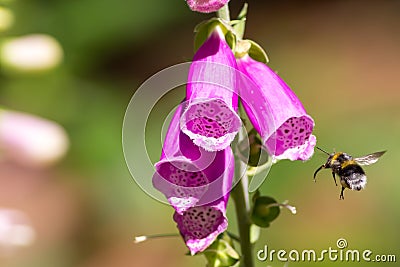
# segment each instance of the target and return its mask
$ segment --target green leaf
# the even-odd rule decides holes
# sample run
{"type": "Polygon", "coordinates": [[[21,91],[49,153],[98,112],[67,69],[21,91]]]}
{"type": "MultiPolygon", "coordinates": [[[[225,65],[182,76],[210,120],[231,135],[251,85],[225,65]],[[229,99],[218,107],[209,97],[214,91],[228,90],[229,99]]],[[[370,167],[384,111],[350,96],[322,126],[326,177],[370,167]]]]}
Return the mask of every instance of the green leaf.
{"type": "Polygon", "coordinates": [[[207,267],[228,267],[235,266],[239,260],[240,256],[233,247],[232,239],[225,233],[221,235],[204,251],[201,254],[205,255],[207,262],[207,267]]]}
{"type": "Polygon", "coordinates": [[[247,13],[248,5],[249,4],[245,3],[242,8],[238,16],[237,20],[232,23],[234,23],[233,28],[238,37],[238,39],[242,39],[244,35],[245,29],[246,17],[247,13]]]}
{"type": "Polygon", "coordinates": [[[251,40],[245,40],[249,42],[250,42],[251,46],[248,52],[249,56],[253,58],[254,60],[265,63],[268,63],[269,60],[267,55],[263,48],[258,44],[255,42],[251,40]]]}
{"type": "Polygon", "coordinates": [[[220,27],[225,36],[226,41],[232,50],[234,50],[236,45],[236,36],[231,26],[227,24],[222,20],[218,18],[212,18],[212,19],[202,22],[195,27],[194,49],[196,53],[199,48],[207,39],[211,33],[216,27],[220,27]]]}
{"type": "Polygon", "coordinates": [[[247,14],[248,6],[247,2],[246,4],[245,2],[238,16],[238,20],[240,20],[246,18],[247,14]]]}

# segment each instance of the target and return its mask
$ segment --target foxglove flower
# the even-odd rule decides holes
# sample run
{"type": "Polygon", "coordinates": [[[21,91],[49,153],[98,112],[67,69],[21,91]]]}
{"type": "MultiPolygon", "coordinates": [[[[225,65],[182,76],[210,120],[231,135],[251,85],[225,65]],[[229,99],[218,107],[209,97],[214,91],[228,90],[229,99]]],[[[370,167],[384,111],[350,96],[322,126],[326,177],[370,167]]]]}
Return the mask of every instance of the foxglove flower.
{"type": "Polygon", "coordinates": [[[228,222],[226,216],[226,207],[228,200],[228,194],[213,203],[201,206],[192,207],[181,213],[175,212],[174,215],[174,219],[177,223],[180,232],[184,240],[192,255],[202,251],[212,244],[219,234],[223,233],[228,228],[228,222]]]}
{"type": "Polygon", "coordinates": [[[238,60],[238,69],[246,75],[245,79],[241,79],[240,95],[242,99],[243,106],[248,116],[254,127],[261,136],[266,147],[270,154],[274,155],[276,160],[282,159],[299,160],[308,160],[312,155],[316,140],[315,136],[311,134],[314,126],[314,121],[306,112],[301,102],[281,78],[265,64],[254,60],[250,56],[246,55],[238,60]]]}
{"type": "Polygon", "coordinates": [[[221,8],[230,1],[228,0],[187,0],[187,4],[188,4],[191,10],[203,13],[209,13],[218,11],[221,8]]]}
{"type": "Polygon", "coordinates": [[[231,172],[233,173],[234,163],[232,153],[230,148],[221,151],[213,152],[209,152],[193,144],[192,140],[179,129],[179,121],[184,105],[180,105],[175,112],[166,135],[160,160],[155,165],[156,172],[153,176],[153,183],[154,187],[164,194],[167,198],[170,204],[174,207],[176,211],[181,212],[193,206],[205,204],[212,202],[229,192],[230,188],[230,181],[227,180],[226,175],[231,172]]]}
{"type": "Polygon", "coordinates": [[[5,110],[0,110],[0,148],[8,158],[24,165],[40,167],[50,165],[60,160],[67,152],[69,145],[68,137],[64,129],[56,123],[36,116],[24,113],[5,110]]]}
{"type": "Polygon", "coordinates": [[[222,32],[218,26],[197,52],[190,67],[186,92],[186,97],[188,105],[183,114],[181,120],[181,130],[190,137],[194,143],[208,151],[215,151],[222,150],[229,146],[237,133],[241,125],[240,117],[236,113],[238,105],[236,68],[237,68],[236,62],[233,53],[225,40],[222,32]]]}
{"type": "Polygon", "coordinates": [[[226,206],[231,188],[234,172],[234,160],[231,148],[229,147],[224,150],[215,152],[209,152],[193,144],[189,137],[180,131],[179,126],[179,121],[184,105],[180,105],[175,112],[166,135],[164,142],[162,154],[160,161],[155,165],[156,171],[153,177],[153,185],[166,196],[169,202],[175,209],[174,219],[177,223],[179,230],[192,254],[194,254],[207,248],[215,239],[219,234],[225,231],[227,227],[226,210],[226,206]]]}

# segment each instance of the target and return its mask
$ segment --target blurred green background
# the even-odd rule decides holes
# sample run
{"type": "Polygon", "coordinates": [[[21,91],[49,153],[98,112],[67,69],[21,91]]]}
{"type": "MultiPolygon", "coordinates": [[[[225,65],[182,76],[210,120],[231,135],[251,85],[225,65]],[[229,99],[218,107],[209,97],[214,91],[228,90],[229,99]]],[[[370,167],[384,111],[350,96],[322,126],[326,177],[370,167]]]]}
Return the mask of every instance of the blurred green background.
{"type": "MultiPolygon", "coordinates": [[[[2,69],[0,76],[0,104],[12,109],[32,113],[55,121],[65,127],[71,142],[69,153],[61,163],[49,169],[32,170],[9,163],[0,164],[0,207],[20,209],[30,216],[37,235],[33,245],[0,257],[0,266],[14,267],[169,266],[204,266],[204,258],[184,256],[187,251],[181,238],[159,239],[135,245],[132,240],[135,235],[178,232],[172,218],[173,209],[147,196],[131,178],[124,161],[121,140],[122,124],[125,110],[136,88],[149,77],[165,67],[190,60],[193,55],[192,41],[194,25],[211,16],[192,13],[183,1],[128,1],[118,0],[110,1],[14,0],[3,3],[14,12],[15,22],[12,28],[1,34],[1,38],[37,33],[49,34],[59,41],[64,51],[64,61],[56,69],[44,73],[28,74],[15,73],[2,69]]],[[[288,200],[299,210],[297,216],[285,211],[262,235],[255,249],[262,249],[266,244],[272,249],[320,249],[336,248],[337,238],[346,238],[350,249],[370,249],[376,254],[395,254],[399,262],[400,182],[397,165],[400,160],[400,74],[400,1],[249,1],[249,8],[246,35],[263,46],[269,55],[270,64],[293,89],[316,122],[315,132],[319,146],[327,150],[345,151],[356,156],[387,149],[387,154],[375,165],[365,168],[369,179],[367,188],[360,192],[345,191],[346,201],[339,201],[340,187],[335,187],[329,171],[320,172],[316,185],[312,180],[313,171],[326,161],[326,155],[317,151],[312,159],[306,163],[282,161],[273,166],[260,191],[281,201],[288,200]]],[[[150,132],[157,142],[149,145],[151,159],[156,160],[160,152],[159,132],[150,132]]],[[[348,266],[350,263],[291,263],[288,266],[348,266]]],[[[237,232],[232,203],[229,203],[230,230],[237,232]]],[[[237,14],[244,1],[231,0],[232,15],[237,14]]],[[[258,262],[257,266],[284,266],[283,262],[258,262]]],[[[397,266],[396,263],[369,263],[368,266],[397,266]]],[[[179,95],[165,99],[166,103],[181,101],[179,95]]],[[[160,118],[153,120],[149,127],[160,128],[160,118]]],[[[160,106],[160,114],[168,112],[160,106]]],[[[352,267],[366,264],[351,263],[352,267]]]]}

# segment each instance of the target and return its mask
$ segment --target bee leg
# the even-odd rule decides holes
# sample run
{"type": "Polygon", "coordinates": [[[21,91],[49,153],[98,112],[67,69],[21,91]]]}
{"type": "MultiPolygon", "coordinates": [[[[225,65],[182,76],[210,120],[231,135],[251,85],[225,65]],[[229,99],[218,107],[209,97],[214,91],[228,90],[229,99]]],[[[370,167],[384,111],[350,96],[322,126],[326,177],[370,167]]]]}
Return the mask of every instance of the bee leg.
{"type": "Polygon", "coordinates": [[[344,200],[344,194],[343,194],[345,189],[346,188],[342,186],[340,197],[340,200],[344,200]]]}
{"type": "Polygon", "coordinates": [[[336,177],[335,179],[335,174],[336,173],[332,172],[333,178],[336,186],[337,186],[336,177]]]}
{"type": "Polygon", "coordinates": [[[321,166],[315,171],[313,178],[314,176],[314,182],[316,182],[316,177],[317,173],[322,169],[325,168],[325,164],[321,166]]]}

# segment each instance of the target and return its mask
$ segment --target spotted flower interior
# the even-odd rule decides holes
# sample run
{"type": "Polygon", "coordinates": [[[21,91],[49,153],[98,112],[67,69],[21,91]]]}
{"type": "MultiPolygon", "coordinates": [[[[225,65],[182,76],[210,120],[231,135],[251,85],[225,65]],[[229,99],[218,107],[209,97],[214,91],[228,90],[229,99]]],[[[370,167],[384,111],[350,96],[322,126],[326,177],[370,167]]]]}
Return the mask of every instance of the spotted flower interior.
{"type": "Polygon", "coordinates": [[[299,118],[294,117],[290,118],[286,121],[277,129],[275,134],[266,143],[271,146],[275,143],[275,154],[279,155],[288,149],[295,148],[304,144],[309,138],[312,132],[313,126],[313,121],[307,116],[297,117],[299,118]]]}
{"type": "Polygon", "coordinates": [[[223,212],[216,206],[200,206],[198,207],[192,207],[181,214],[175,213],[174,218],[187,245],[193,254],[203,250],[210,244],[210,241],[214,240],[219,234],[226,230],[227,226],[227,220],[223,212]]]}
{"type": "Polygon", "coordinates": [[[187,87],[186,88],[186,107],[182,115],[180,126],[182,131],[186,134],[193,140],[194,144],[201,147],[207,151],[219,151],[224,149],[230,145],[238,131],[241,125],[241,120],[237,113],[238,101],[238,93],[236,71],[237,67],[235,58],[230,48],[224,39],[224,35],[220,28],[216,28],[205,42],[198,50],[195,55],[189,70],[187,87]]]}
{"type": "Polygon", "coordinates": [[[174,160],[170,161],[162,161],[155,165],[157,172],[153,178],[153,182],[155,187],[166,195],[170,204],[174,206],[179,211],[187,209],[187,208],[195,205],[207,190],[209,181],[203,171],[197,170],[197,168],[188,161],[180,160],[174,160]]]}

